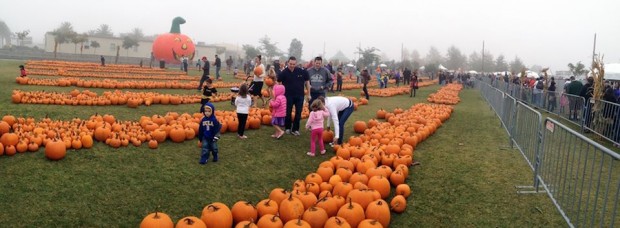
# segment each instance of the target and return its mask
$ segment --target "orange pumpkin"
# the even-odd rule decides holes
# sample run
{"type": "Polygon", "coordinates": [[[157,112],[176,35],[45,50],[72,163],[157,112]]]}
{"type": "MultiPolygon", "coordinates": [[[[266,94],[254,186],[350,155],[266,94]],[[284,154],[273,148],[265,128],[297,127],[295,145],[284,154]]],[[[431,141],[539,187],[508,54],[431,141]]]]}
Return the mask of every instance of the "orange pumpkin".
{"type": "Polygon", "coordinates": [[[305,211],[302,217],[303,220],[307,221],[312,228],[323,228],[325,223],[326,222],[328,218],[328,214],[327,213],[323,208],[319,207],[312,206],[305,211]]]}
{"type": "Polygon", "coordinates": [[[397,213],[401,213],[405,210],[407,205],[406,203],[406,199],[401,195],[396,195],[392,200],[390,203],[391,210],[397,213]]]}
{"type": "Polygon", "coordinates": [[[144,218],[140,224],[140,228],[145,228],[158,227],[165,228],[169,227],[170,228],[174,227],[174,224],[171,219],[167,214],[160,212],[156,212],[148,215],[144,218]]]}
{"type": "Polygon", "coordinates": [[[372,202],[369,204],[365,211],[366,219],[371,219],[376,220],[384,227],[388,227],[391,219],[390,208],[387,202],[383,200],[380,199],[372,202]]]}
{"type": "Polygon", "coordinates": [[[367,126],[366,122],[362,121],[355,121],[354,124],[354,131],[359,134],[364,133],[364,132],[367,128],[367,126]]]}
{"type": "Polygon", "coordinates": [[[326,222],[324,227],[327,228],[351,228],[351,226],[344,218],[336,216],[332,216],[334,217],[330,217],[326,222]]]}
{"type": "Polygon", "coordinates": [[[274,200],[268,199],[264,199],[258,203],[256,207],[258,215],[259,218],[265,216],[263,215],[271,214],[273,215],[278,213],[278,204],[274,200]]]}
{"type": "Polygon", "coordinates": [[[360,222],[365,219],[365,214],[363,209],[361,205],[358,204],[351,201],[348,201],[350,202],[342,206],[339,210],[337,214],[338,217],[341,217],[345,219],[351,226],[352,227],[357,227],[360,222]]]}
{"type": "Polygon", "coordinates": [[[302,202],[302,201],[295,197],[294,198],[292,194],[286,199],[285,199],[280,203],[279,208],[280,218],[281,218],[283,222],[287,222],[287,223],[292,220],[296,219],[302,216],[305,210],[304,206],[302,202]]]}
{"type": "Polygon", "coordinates": [[[255,67],[253,71],[254,75],[259,76],[263,74],[263,68],[261,67],[257,67],[259,66],[255,67]]]}
{"type": "Polygon", "coordinates": [[[250,203],[246,201],[237,201],[239,202],[235,203],[231,209],[231,211],[233,218],[234,224],[236,224],[242,221],[257,221],[258,215],[257,209],[250,203]]]}
{"type": "Polygon", "coordinates": [[[263,216],[261,216],[257,224],[258,227],[265,228],[281,228],[283,227],[283,223],[281,219],[276,215],[270,214],[266,214],[263,216]]]}
{"type": "Polygon", "coordinates": [[[411,191],[409,185],[405,184],[399,184],[396,188],[396,192],[395,194],[404,196],[406,198],[410,195],[411,191]]]}
{"type": "Polygon", "coordinates": [[[53,160],[59,160],[63,159],[66,155],[66,146],[64,142],[60,140],[54,140],[46,144],[45,149],[45,155],[48,159],[53,160]]]}
{"type": "Polygon", "coordinates": [[[205,206],[202,212],[201,219],[209,228],[228,228],[232,227],[233,223],[233,219],[231,210],[223,203],[216,202],[205,206]]]}
{"type": "Polygon", "coordinates": [[[198,218],[193,216],[189,216],[179,220],[176,225],[175,228],[206,228],[206,224],[204,224],[204,222],[198,218]]]}

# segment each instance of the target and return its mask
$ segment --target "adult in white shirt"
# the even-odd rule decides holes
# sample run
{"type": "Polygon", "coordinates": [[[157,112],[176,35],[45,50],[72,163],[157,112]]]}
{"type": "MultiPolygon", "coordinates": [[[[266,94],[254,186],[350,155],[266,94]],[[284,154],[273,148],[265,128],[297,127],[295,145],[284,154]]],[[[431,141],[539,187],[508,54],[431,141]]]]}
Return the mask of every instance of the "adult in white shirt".
{"type": "Polygon", "coordinates": [[[259,55],[255,57],[255,69],[257,68],[261,68],[260,72],[263,72],[259,75],[257,75],[252,72],[254,75],[252,83],[250,86],[250,93],[252,96],[254,107],[258,106],[257,105],[256,100],[258,96],[262,101],[262,107],[266,106],[265,105],[265,101],[262,95],[262,89],[264,81],[265,76],[266,78],[266,73],[264,65],[261,62],[262,57],[263,56],[259,55]]]}
{"type": "MultiPolygon", "coordinates": [[[[334,135],[335,135],[333,143],[336,144],[342,144],[343,139],[344,125],[349,117],[354,111],[354,105],[352,101],[348,98],[340,96],[334,96],[330,97],[321,97],[317,98],[323,102],[330,113],[331,118],[334,126],[334,135]]],[[[327,128],[330,129],[330,121],[327,121],[327,128]]]]}

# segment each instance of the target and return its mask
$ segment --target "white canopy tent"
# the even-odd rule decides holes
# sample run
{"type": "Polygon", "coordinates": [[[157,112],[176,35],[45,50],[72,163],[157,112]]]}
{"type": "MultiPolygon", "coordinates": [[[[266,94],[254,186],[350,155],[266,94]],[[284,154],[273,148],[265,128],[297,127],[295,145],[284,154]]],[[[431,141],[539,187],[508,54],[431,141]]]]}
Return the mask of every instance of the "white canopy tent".
{"type": "Polygon", "coordinates": [[[620,63],[609,63],[611,64],[606,64],[604,65],[605,73],[604,78],[607,80],[620,80],[620,63]]]}
{"type": "MultiPolygon", "coordinates": [[[[539,77],[538,73],[530,71],[526,71],[526,77],[531,78],[537,78],[539,77]]],[[[516,76],[521,77],[521,73],[520,73],[516,76]]]]}
{"type": "Polygon", "coordinates": [[[445,70],[443,71],[448,70],[447,68],[440,64],[438,67],[439,70],[445,70]]]}

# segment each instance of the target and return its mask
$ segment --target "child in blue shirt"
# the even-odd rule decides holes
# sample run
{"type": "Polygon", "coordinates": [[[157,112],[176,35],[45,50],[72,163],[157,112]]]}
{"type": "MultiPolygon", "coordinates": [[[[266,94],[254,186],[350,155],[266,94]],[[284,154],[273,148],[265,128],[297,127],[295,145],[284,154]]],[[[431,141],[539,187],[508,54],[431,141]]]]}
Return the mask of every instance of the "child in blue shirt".
{"type": "Polygon", "coordinates": [[[201,106],[200,112],[204,115],[199,124],[199,129],[198,138],[202,143],[201,157],[199,163],[203,165],[207,163],[210,153],[213,153],[213,162],[218,162],[218,152],[217,141],[219,140],[221,125],[215,116],[215,109],[212,103],[208,102],[201,106]]]}

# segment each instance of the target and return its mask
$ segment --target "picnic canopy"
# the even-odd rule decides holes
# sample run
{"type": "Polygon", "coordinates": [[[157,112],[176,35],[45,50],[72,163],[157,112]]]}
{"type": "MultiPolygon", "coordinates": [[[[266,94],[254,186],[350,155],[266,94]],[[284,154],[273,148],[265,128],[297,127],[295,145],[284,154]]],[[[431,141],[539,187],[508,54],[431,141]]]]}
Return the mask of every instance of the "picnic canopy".
{"type": "Polygon", "coordinates": [[[605,73],[604,78],[607,80],[620,80],[620,63],[609,63],[611,64],[606,64],[604,65],[605,73]]]}

